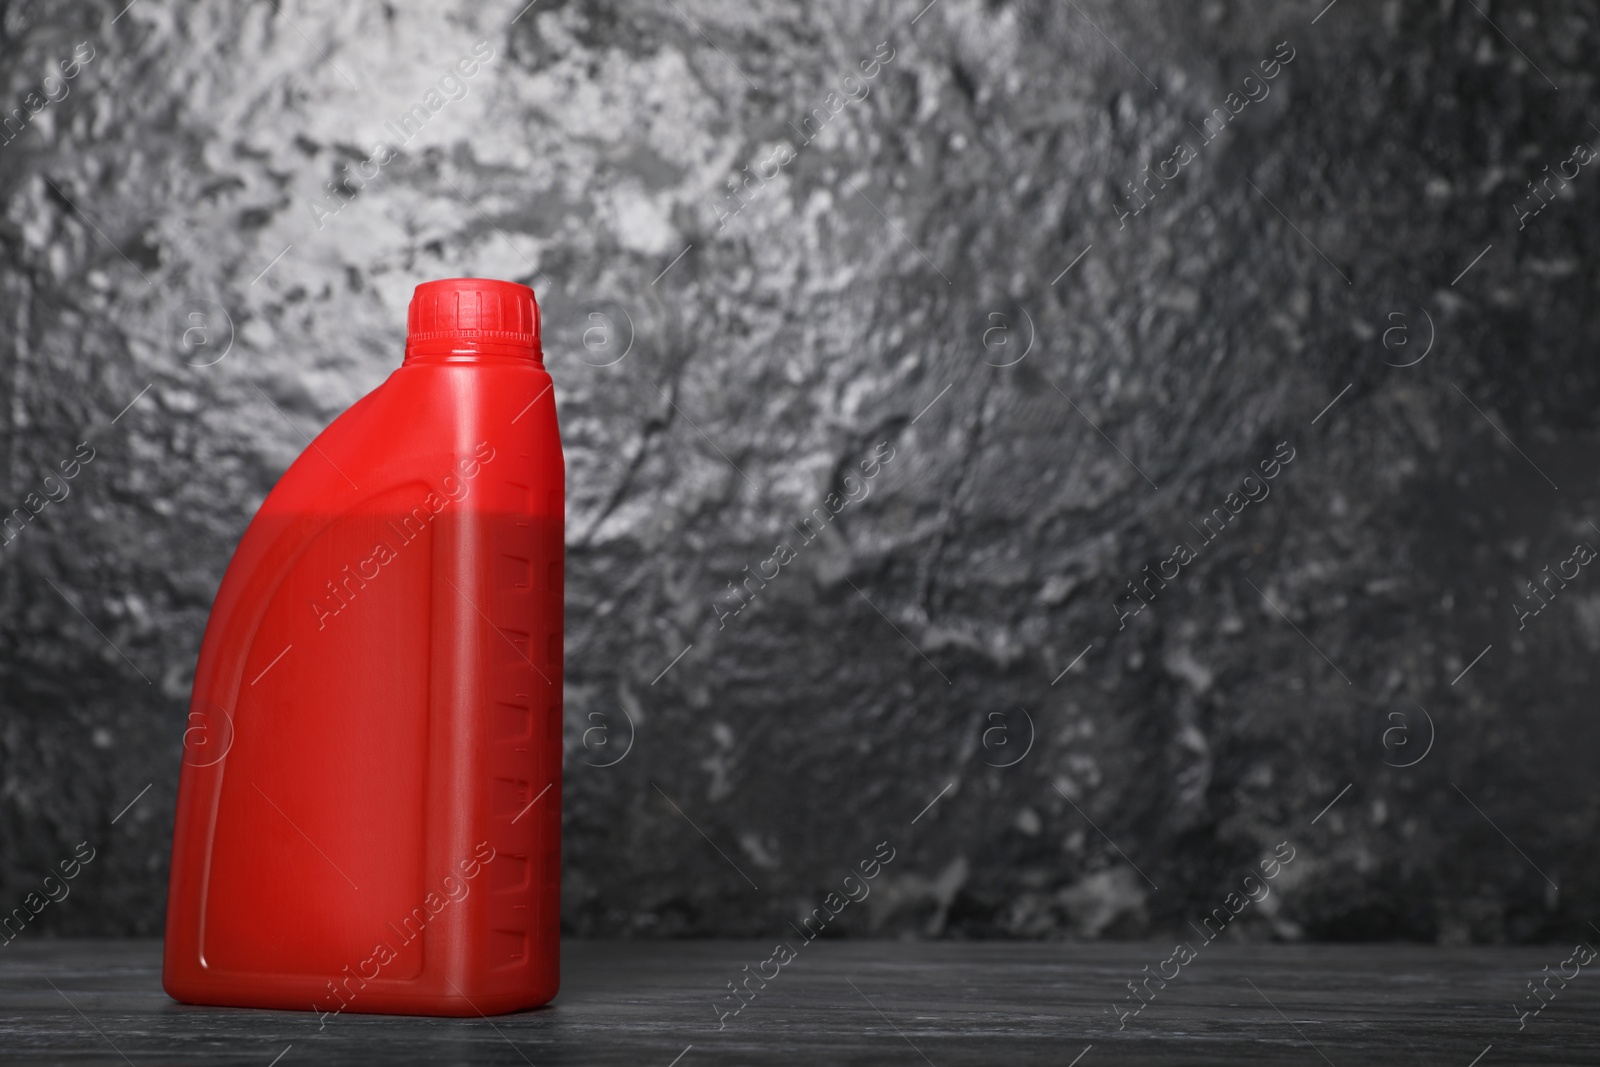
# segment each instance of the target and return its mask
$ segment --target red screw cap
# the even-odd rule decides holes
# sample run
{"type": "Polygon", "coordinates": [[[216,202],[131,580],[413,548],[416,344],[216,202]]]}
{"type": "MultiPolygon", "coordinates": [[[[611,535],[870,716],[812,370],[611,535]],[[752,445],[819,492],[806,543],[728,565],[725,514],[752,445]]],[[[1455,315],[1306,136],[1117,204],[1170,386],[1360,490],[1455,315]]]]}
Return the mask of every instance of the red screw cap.
{"type": "Polygon", "coordinates": [[[458,278],[423,282],[416,287],[409,306],[406,357],[431,356],[519,355],[542,362],[540,339],[540,315],[533,290],[524,284],[492,279],[458,278]]]}

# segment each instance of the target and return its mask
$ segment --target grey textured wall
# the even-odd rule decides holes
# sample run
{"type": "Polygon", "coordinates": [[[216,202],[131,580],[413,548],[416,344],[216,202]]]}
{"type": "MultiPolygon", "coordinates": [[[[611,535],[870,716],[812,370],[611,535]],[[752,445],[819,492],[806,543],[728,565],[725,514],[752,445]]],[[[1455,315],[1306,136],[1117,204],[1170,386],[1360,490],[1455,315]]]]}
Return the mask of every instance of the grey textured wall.
{"type": "Polygon", "coordinates": [[[1155,4],[981,0],[737,4],[695,0],[202,4],[4,4],[5,143],[0,146],[0,373],[4,508],[38,508],[0,550],[0,905],[11,909],[83,841],[96,857],[27,934],[159,931],[187,688],[211,597],[252,511],[307,439],[398,365],[410,287],[429,278],[472,273],[525,280],[539,292],[570,470],[565,920],[585,935],[781,934],[885,840],[896,858],[831,928],[853,934],[1133,937],[1204,916],[1280,841],[1296,850],[1271,896],[1232,926],[1244,936],[1526,940],[1568,935],[1595,916],[1600,582],[1575,546],[1597,545],[1597,169],[1575,146],[1597,145],[1595,4],[1369,0],[1155,4]],[[730,587],[783,544],[794,554],[736,616],[730,587]],[[835,490],[838,512],[809,543],[798,531],[835,490]],[[407,143],[393,129],[415,104],[428,121],[407,143]]]}

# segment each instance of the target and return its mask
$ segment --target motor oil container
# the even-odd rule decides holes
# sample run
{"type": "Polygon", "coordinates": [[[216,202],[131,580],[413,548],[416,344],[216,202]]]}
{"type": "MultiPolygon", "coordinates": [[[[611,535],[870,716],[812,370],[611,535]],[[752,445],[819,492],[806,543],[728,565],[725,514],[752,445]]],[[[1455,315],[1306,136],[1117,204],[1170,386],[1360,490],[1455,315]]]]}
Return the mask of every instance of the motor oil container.
{"type": "Polygon", "coordinates": [[[385,381],[328,426],[282,476],[248,526],[221,582],[203,638],[185,730],[170,875],[163,981],[169,995],[188,1003],[313,1010],[327,1020],[343,1012],[478,1016],[530,1008],[554,997],[558,985],[564,471],[551,378],[543,365],[538,309],[531,288],[501,280],[449,279],[417,285],[410,306],[404,362],[385,381]]]}

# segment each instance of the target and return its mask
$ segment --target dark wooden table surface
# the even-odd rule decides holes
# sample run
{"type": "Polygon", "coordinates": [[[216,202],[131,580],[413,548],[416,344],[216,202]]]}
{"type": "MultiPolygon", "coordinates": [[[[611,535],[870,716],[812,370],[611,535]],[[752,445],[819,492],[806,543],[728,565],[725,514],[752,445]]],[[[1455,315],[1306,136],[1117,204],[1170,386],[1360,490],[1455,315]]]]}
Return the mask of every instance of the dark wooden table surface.
{"type": "Polygon", "coordinates": [[[1069,1065],[1402,1064],[1496,1067],[1513,1064],[1600,1065],[1600,960],[1571,979],[1520,1025],[1513,1006],[1532,1008],[1526,982],[1558,969],[1571,952],[1560,947],[1451,949],[1411,946],[1210,945],[1135,1015],[1121,1020],[1112,1007],[1131,1010],[1127,982],[1172,954],[1166,944],[816,942],[720,1028],[717,1012],[727,985],[771,955],[766,942],[570,942],[565,946],[563,991],[547,1009],[489,1019],[440,1019],[346,1014],[326,1021],[310,1013],[195,1008],[174,1003],[160,990],[160,944],[148,941],[19,941],[0,951],[0,1062],[36,1064],[436,1064],[565,1064],[700,1067],[707,1064],[1069,1065]]]}

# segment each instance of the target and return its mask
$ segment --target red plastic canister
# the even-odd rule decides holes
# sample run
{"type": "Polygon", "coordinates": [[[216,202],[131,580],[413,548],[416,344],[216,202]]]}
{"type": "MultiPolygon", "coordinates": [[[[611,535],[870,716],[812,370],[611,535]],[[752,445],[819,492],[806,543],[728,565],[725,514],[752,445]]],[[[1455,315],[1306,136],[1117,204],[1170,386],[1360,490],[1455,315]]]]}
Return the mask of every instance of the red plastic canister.
{"type": "Polygon", "coordinates": [[[193,1003],[311,1010],[472,1016],[513,1011],[548,1002],[558,986],[564,472],[551,379],[543,365],[537,304],[528,286],[483,278],[421,283],[412,297],[404,364],[321,433],[280,479],[245,532],[222,581],[205,631],[185,733],[170,877],[163,983],[171,997],[193,1003]]]}

